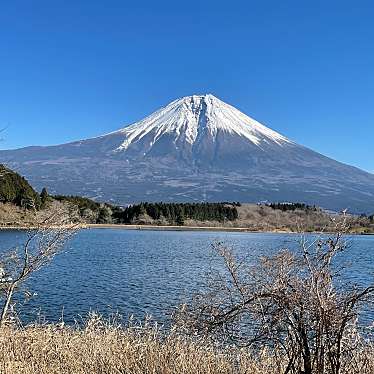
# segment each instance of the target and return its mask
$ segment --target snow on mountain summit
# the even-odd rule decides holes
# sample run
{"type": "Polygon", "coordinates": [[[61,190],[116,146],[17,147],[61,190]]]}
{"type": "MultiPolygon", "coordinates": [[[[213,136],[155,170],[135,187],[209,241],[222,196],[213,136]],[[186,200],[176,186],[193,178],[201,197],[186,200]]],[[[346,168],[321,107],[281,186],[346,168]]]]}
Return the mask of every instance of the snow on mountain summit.
{"type": "Polygon", "coordinates": [[[124,141],[117,149],[117,151],[125,151],[132,145],[146,140],[151,148],[156,143],[164,136],[172,137],[175,143],[185,142],[192,145],[200,141],[204,136],[210,136],[214,141],[219,133],[224,133],[238,136],[259,147],[264,143],[273,143],[280,145],[292,142],[283,136],[259,123],[241,112],[232,106],[227,104],[211,94],[205,95],[196,95],[183,97],[174,101],[140,121],[118,131],[124,137],[124,141]]]}

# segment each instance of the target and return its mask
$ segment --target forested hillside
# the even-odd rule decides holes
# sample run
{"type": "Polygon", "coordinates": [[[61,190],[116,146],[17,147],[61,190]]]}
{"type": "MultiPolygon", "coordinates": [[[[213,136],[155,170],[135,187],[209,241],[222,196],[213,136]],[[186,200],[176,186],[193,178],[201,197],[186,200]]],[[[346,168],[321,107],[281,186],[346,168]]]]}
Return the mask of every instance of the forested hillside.
{"type": "Polygon", "coordinates": [[[33,208],[38,209],[40,208],[41,204],[40,196],[31,186],[26,179],[3,165],[0,164],[0,201],[3,203],[11,203],[19,207],[23,207],[29,209],[33,208]]]}

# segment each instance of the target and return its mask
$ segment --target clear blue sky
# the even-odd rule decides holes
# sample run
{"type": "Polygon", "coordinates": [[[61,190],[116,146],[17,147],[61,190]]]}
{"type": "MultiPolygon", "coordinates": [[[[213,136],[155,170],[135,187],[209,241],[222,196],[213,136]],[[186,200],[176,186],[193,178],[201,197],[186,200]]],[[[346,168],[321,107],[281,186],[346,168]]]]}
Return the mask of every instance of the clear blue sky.
{"type": "Polygon", "coordinates": [[[0,15],[0,127],[6,127],[1,148],[13,148],[22,146],[55,144],[103,134],[140,119],[175,98],[191,94],[212,93],[272,128],[300,143],[339,160],[374,172],[373,142],[374,136],[374,1],[312,1],[288,0],[230,1],[162,1],[78,1],[2,1],[0,15]]]}

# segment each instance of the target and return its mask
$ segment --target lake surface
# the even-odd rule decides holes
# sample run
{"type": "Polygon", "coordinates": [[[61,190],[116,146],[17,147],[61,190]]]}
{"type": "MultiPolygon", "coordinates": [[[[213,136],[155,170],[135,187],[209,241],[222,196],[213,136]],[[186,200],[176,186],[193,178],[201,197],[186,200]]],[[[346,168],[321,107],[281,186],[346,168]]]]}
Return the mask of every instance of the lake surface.
{"type": "MultiPolygon", "coordinates": [[[[58,321],[63,313],[65,322],[72,322],[86,316],[88,312],[94,310],[107,315],[118,312],[126,318],[132,314],[141,319],[147,313],[152,315],[156,320],[164,321],[171,308],[188,299],[200,287],[209,268],[219,265],[212,249],[212,242],[222,242],[232,247],[240,254],[254,259],[263,254],[268,254],[284,248],[296,248],[300,236],[295,234],[249,233],[129,230],[115,229],[90,229],[79,232],[66,246],[65,250],[55,258],[52,264],[33,275],[27,284],[28,289],[38,295],[20,306],[20,311],[23,318],[29,321],[40,317],[49,321],[58,321]]],[[[374,236],[349,236],[350,247],[343,256],[342,261],[350,261],[353,265],[346,276],[359,283],[369,283],[374,272],[374,236]]],[[[16,231],[0,231],[2,251],[23,242],[26,233],[16,231]]],[[[314,237],[309,235],[310,241],[314,237]]]]}

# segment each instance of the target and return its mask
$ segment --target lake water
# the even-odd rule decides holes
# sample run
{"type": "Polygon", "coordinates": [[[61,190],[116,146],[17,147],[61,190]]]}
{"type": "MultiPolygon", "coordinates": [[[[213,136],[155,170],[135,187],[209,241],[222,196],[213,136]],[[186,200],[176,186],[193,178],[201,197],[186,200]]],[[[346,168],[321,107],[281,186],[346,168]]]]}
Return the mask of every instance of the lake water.
{"type": "MultiPolygon", "coordinates": [[[[52,264],[33,275],[27,284],[29,290],[38,296],[20,306],[21,316],[27,320],[36,320],[41,314],[47,321],[58,321],[63,313],[65,322],[76,321],[93,309],[106,315],[118,312],[126,317],[132,314],[139,318],[143,318],[145,314],[151,314],[156,320],[164,321],[171,308],[188,299],[201,285],[205,275],[210,266],[215,266],[216,258],[211,248],[213,242],[223,242],[232,247],[239,253],[254,259],[258,256],[286,248],[295,248],[299,239],[299,235],[291,234],[166,231],[157,231],[110,229],[90,229],[81,231],[67,245],[65,250],[55,258],[52,264]]],[[[346,275],[358,283],[368,283],[374,271],[374,236],[355,236],[349,238],[350,248],[345,254],[343,260],[352,262],[352,268],[346,275]]],[[[25,233],[14,231],[0,231],[2,251],[24,241],[25,233]]]]}

